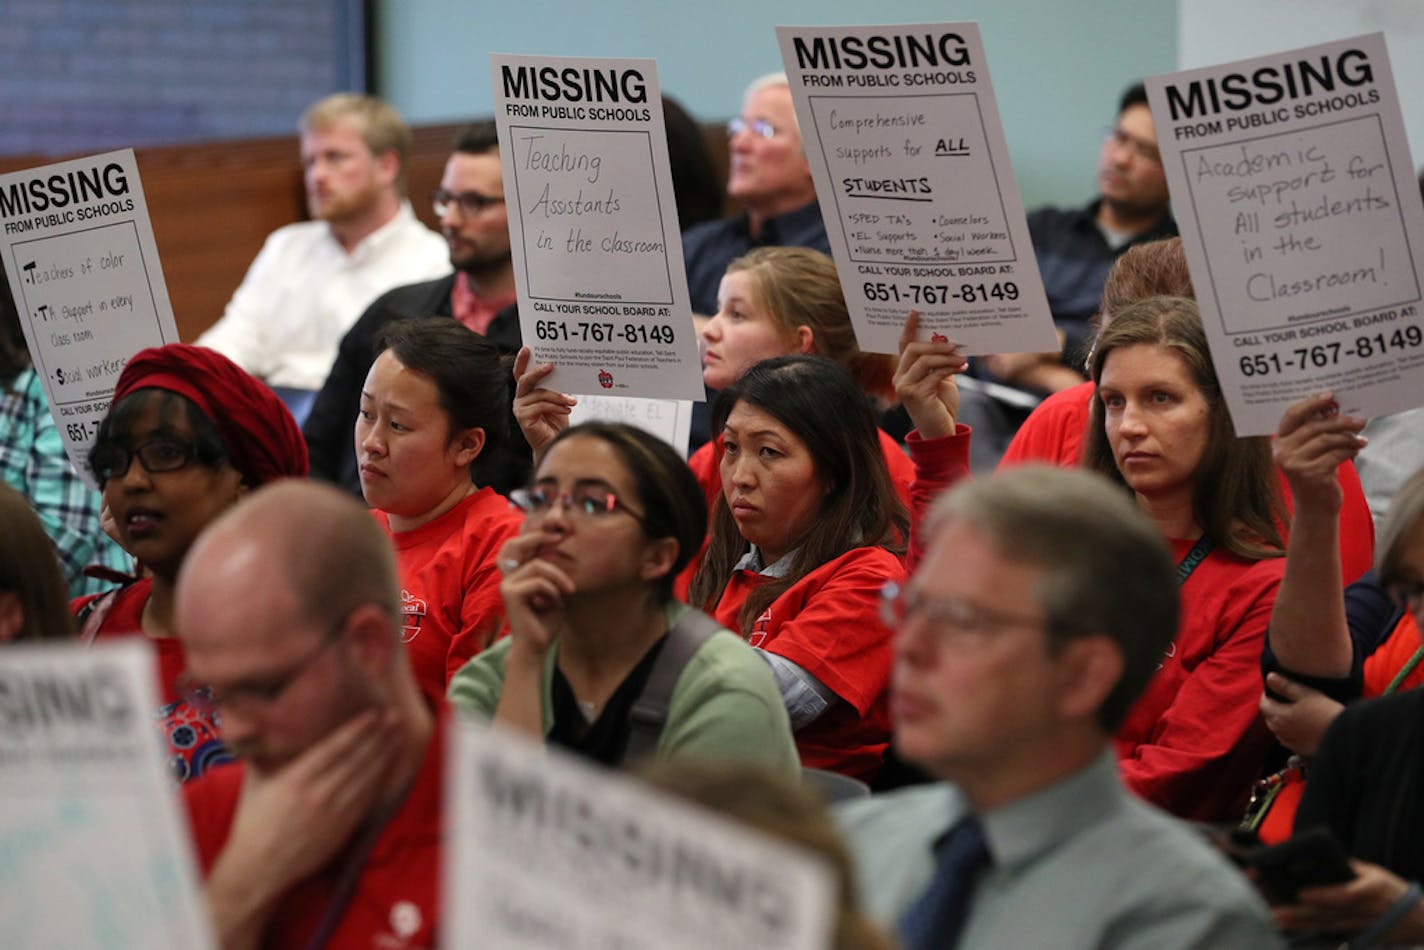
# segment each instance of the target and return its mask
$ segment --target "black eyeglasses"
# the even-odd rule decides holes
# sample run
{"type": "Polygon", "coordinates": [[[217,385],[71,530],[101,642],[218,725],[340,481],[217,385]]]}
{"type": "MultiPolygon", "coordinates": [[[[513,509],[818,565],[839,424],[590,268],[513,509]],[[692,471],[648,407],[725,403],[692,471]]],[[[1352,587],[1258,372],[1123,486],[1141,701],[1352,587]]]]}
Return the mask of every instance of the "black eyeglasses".
{"type": "Polygon", "coordinates": [[[545,515],[561,502],[573,515],[586,518],[600,518],[619,512],[625,513],[641,524],[644,519],[604,487],[584,486],[560,493],[538,488],[517,489],[510,493],[509,498],[514,505],[530,515],[545,515]]]}
{"type": "Polygon", "coordinates": [[[738,117],[734,117],[727,122],[727,133],[729,138],[734,137],[744,131],[749,131],[756,136],[766,139],[773,138],[777,132],[776,127],[765,119],[755,119],[749,120],[738,117]]]}
{"type": "Polygon", "coordinates": [[[214,719],[223,710],[250,714],[259,712],[279,700],[293,684],[308,672],[333,644],[339,642],[350,612],[340,618],[318,645],[293,667],[283,673],[264,679],[252,680],[218,689],[209,684],[196,682],[186,672],[180,676],[176,685],[184,701],[201,715],[214,719]]]}
{"type": "Polygon", "coordinates": [[[503,196],[488,195],[474,191],[455,193],[441,189],[433,192],[430,197],[434,213],[438,217],[444,217],[450,210],[452,205],[457,205],[463,214],[472,216],[505,201],[503,196]]]}
{"type": "Polygon", "coordinates": [[[150,439],[132,448],[111,443],[96,447],[91,451],[89,460],[91,469],[100,484],[127,473],[135,456],[144,470],[150,474],[175,471],[183,468],[201,456],[196,443],[163,437],[150,439]]]}

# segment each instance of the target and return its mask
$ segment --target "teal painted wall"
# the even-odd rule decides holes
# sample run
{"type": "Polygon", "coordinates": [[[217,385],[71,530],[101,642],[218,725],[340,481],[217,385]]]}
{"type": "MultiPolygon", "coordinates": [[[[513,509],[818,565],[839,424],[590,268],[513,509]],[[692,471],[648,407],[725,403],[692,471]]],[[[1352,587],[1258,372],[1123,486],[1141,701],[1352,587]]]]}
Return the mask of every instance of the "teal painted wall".
{"type": "Polygon", "coordinates": [[[1018,180],[1026,205],[1079,203],[1091,198],[1100,131],[1112,122],[1117,96],[1128,83],[1144,75],[1176,69],[1178,26],[1176,0],[964,0],[956,4],[909,0],[871,5],[843,0],[732,0],[694,5],[683,0],[607,0],[603,3],[539,0],[494,3],[487,0],[377,0],[377,89],[413,123],[449,121],[490,114],[492,99],[487,53],[652,57],[657,60],[663,89],[701,120],[719,119],[737,113],[742,88],[754,77],[781,67],[773,29],[777,25],[818,25],[971,20],[979,22],[1018,180]]]}

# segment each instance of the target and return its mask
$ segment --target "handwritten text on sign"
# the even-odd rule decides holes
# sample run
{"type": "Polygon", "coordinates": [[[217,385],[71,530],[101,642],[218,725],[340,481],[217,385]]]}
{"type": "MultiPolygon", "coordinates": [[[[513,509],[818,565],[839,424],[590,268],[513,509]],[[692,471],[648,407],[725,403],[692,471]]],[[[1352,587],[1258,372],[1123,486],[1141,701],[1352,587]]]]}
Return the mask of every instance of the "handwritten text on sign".
{"type": "Polygon", "coordinates": [[[1422,286],[1414,258],[1424,239],[1424,211],[1414,179],[1382,37],[1376,35],[1151,79],[1148,83],[1164,164],[1215,361],[1239,434],[1272,433],[1286,405],[1323,387],[1335,390],[1345,411],[1373,415],[1419,405],[1418,387],[1405,381],[1424,367],[1424,329],[1418,312],[1422,286]]]}
{"type": "Polygon", "coordinates": [[[538,362],[552,362],[556,368],[546,385],[575,394],[700,398],[698,355],[686,285],[655,66],[648,60],[605,60],[494,55],[490,58],[496,89],[496,113],[523,334],[538,362]]]}

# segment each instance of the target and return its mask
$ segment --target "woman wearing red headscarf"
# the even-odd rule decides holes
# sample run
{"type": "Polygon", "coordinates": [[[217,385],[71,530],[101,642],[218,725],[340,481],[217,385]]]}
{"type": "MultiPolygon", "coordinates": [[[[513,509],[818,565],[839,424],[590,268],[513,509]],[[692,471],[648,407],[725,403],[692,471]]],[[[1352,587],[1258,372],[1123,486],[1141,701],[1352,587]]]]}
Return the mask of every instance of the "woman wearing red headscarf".
{"type": "Polygon", "coordinates": [[[74,601],[83,640],[121,636],[147,636],[157,649],[162,707],[159,714],[176,776],[184,782],[228,757],[201,697],[184,696],[184,652],[171,624],[174,587],[183,558],[201,530],[248,490],[282,477],[305,477],[308,470],[307,452],[299,430],[289,411],[268,387],[214,351],[182,343],[143,350],[130,359],[118,381],[110,409],[97,434],[88,460],[115,523],[120,542],[150,575],[112,591],[74,601]]]}

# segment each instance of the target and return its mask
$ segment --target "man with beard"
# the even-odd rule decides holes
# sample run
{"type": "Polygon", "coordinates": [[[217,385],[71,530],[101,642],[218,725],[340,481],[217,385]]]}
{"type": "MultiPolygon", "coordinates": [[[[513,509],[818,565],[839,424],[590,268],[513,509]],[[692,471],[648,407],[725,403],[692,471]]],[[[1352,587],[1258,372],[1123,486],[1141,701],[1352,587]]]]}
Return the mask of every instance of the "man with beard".
{"type": "Polygon", "coordinates": [[[300,148],[310,221],[284,226],[270,235],[218,321],[196,343],[217,350],[275,388],[312,391],[320,387],[335,357],[337,343],[367,305],[380,293],[409,280],[432,278],[449,270],[441,239],[418,221],[405,197],[405,166],[412,135],[395,109],[370,96],[342,93],[320,100],[303,115],[300,124],[300,148]]]}
{"type": "Polygon", "coordinates": [[[361,389],[376,355],[373,348],[384,327],[398,319],[420,316],[452,316],[511,355],[521,346],[499,146],[493,122],[474,123],[462,133],[446,165],[439,190],[432,196],[455,272],[439,279],[395,288],[374,301],[341,341],[335,361],[303,428],[312,460],[312,477],[333,481],[357,495],[361,494],[352,431],[360,406],[361,389]]]}
{"type": "Polygon", "coordinates": [[[314,946],[430,948],[437,944],[443,786],[443,699],[421,693],[400,638],[401,616],[395,557],[384,534],[360,505],[329,487],[289,481],[256,492],[208,527],[185,560],[176,593],[175,616],[187,654],[192,694],[219,713],[221,734],[240,761],[211,770],[184,789],[196,850],[219,943],[225,948],[314,946]]]}
{"type": "Polygon", "coordinates": [[[1084,381],[1080,369],[1090,333],[1088,323],[1097,311],[1107,273],[1117,257],[1132,245],[1176,236],[1177,226],[1170,212],[1168,190],[1145,89],[1139,82],[1123,93],[1115,125],[1106,132],[1098,165],[1097,182],[1100,196],[1085,207],[1073,209],[1042,208],[1027,216],[1031,237],[1051,311],[1063,342],[1062,353],[1006,354],[985,358],[988,369],[1001,381],[1040,393],[1054,392],[1084,381]]]}

